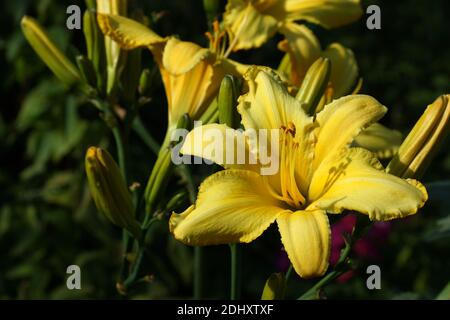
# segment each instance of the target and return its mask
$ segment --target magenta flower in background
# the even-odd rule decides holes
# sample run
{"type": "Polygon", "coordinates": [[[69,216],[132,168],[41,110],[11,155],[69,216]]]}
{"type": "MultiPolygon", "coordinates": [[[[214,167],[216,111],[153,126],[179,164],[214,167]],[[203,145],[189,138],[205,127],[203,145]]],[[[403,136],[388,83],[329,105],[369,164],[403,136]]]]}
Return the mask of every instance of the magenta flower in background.
{"type": "MultiPolygon", "coordinates": [[[[373,224],[369,231],[361,238],[356,241],[352,249],[353,253],[360,259],[370,261],[378,261],[382,259],[380,252],[380,248],[388,239],[392,226],[392,222],[378,222],[373,224]]],[[[353,214],[348,214],[337,222],[331,227],[331,236],[332,244],[330,256],[330,264],[335,265],[339,259],[341,250],[345,247],[344,234],[350,234],[354,228],[356,223],[356,216],[353,214]]],[[[350,270],[340,276],[336,281],[345,282],[351,279],[354,275],[354,271],[350,270]]]]}

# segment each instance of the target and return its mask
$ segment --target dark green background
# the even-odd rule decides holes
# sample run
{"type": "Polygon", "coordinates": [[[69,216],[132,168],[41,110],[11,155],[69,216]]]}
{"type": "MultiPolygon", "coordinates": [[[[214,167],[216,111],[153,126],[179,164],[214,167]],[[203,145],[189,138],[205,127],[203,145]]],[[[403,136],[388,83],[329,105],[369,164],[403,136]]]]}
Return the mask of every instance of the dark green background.
{"type": "MultiPolygon", "coordinates": [[[[1,102],[0,125],[0,299],[73,298],[120,298],[115,290],[115,282],[118,276],[121,232],[98,215],[90,199],[83,170],[84,152],[89,145],[101,145],[115,154],[111,136],[93,108],[74,92],[67,92],[39,60],[22,36],[19,22],[24,13],[36,17],[71,57],[85,50],[82,32],[65,30],[65,8],[74,1],[28,0],[4,1],[0,4],[0,82],[1,102]],[[68,291],[65,286],[66,268],[72,264],[80,265],[82,270],[82,291],[68,291]]],[[[364,82],[362,92],[372,95],[390,108],[382,123],[406,133],[429,103],[439,95],[450,91],[450,57],[448,17],[450,2],[443,0],[386,1],[364,1],[364,8],[369,4],[379,4],[382,12],[382,30],[367,30],[364,19],[350,26],[331,31],[314,28],[324,45],[338,40],[355,51],[364,82]]],[[[356,261],[358,275],[345,285],[331,285],[326,291],[329,298],[434,298],[450,280],[450,244],[449,187],[450,157],[448,141],[436,158],[423,181],[429,183],[430,201],[417,217],[394,223],[394,231],[382,250],[384,259],[375,262],[382,268],[382,291],[368,291],[365,287],[365,268],[372,261],[356,261]]],[[[156,229],[148,271],[154,274],[154,282],[141,287],[133,296],[145,298],[190,297],[192,281],[192,250],[176,242],[168,235],[165,223],[156,229]]],[[[179,34],[181,38],[205,44],[206,20],[200,0],[131,1],[133,6],[142,7],[145,13],[165,12],[154,29],[162,35],[179,34]]],[[[257,298],[267,277],[275,270],[275,259],[281,245],[275,228],[253,243],[244,247],[244,269],[243,296],[257,298]]],[[[227,246],[206,248],[206,297],[225,299],[228,295],[229,261],[227,246]]],[[[155,83],[152,102],[141,111],[147,129],[161,141],[166,125],[166,108],[161,84],[155,83]]],[[[133,180],[144,184],[155,158],[136,136],[131,136],[130,157],[133,161],[131,175],[133,180]]],[[[277,37],[258,50],[236,54],[234,58],[243,62],[276,66],[282,55],[276,49],[277,37]]],[[[288,297],[296,297],[312,283],[297,278],[290,283],[288,297]]],[[[144,66],[152,66],[150,54],[144,54],[144,66]]],[[[169,190],[179,187],[172,183],[169,190]]]]}

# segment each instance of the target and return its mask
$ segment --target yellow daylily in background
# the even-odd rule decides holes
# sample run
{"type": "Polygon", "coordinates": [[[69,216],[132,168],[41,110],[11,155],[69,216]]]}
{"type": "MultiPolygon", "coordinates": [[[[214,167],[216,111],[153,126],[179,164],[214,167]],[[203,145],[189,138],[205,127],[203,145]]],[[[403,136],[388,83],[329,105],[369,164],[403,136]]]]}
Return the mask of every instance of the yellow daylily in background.
{"type": "MultiPolygon", "coordinates": [[[[315,111],[319,111],[333,99],[341,97],[345,95],[358,92],[361,85],[361,81],[358,82],[359,70],[354,54],[351,50],[338,43],[332,43],[323,51],[319,41],[310,29],[303,25],[288,23],[281,28],[281,32],[285,35],[285,39],[278,44],[279,49],[287,53],[279,70],[289,83],[301,89],[304,82],[306,73],[314,62],[320,58],[328,58],[331,64],[330,78],[328,87],[315,111]]],[[[399,131],[390,129],[378,123],[369,127],[356,137],[354,142],[355,146],[360,146],[373,152],[380,158],[390,158],[397,152],[399,147],[402,142],[402,136],[399,131]]]]}
{"type": "Polygon", "coordinates": [[[288,22],[303,20],[318,24],[326,28],[332,28],[341,26],[357,20],[362,14],[359,0],[228,0],[223,20],[231,39],[233,51],[258,47],[264,43],[277,32],[282,25],[288,22]]]}
{"type": "MultiPolygon", "coordinates": [[[[250,70],[246,76],[250,92],[240,97],[238,110],[242,117],[242,123],[246,129],[279,129],[279,170],[275,175],[262,176],[258,165],[240,165],[226,162],[219,152],[206,152],[223,147],[223,141],[211,140],[210,130],[228,131],[225,125],[212,124],[196,128],[187,136],[181,152],[207,158],[227,168],[210,176],[200,186],[196,203],[180,214],[173,213],[170,219],[170,229],[176,239],[190,245],[209,245],[253,241],[263,233],[273,222],[277,222],[282,242],[296,272],[304,278],[322,275],[327,269],[330,250],[330,229],[327,213],[340,213],[347,209],[367,214],[371,220],[382,221],[404,217],[415,213],[427,200],[426,190],[420,182],[410,179],[404,180],[384,172],[383,167],[372,153],[361,148],[352,148],[348,146],[360,131],[383,116],[387,109],[373,98],[365,95],[351,95],[333,101],[314,117],[309,116],[302,110],[302,103],[290,96],[286,88],[278,78],[266,69],[256,68],[250,70]],[[199,133],[204,147],[196,147],[199,143],[199,133]]],[[[248,152],[260,155],[253,142],[248,138],[248,152]]],[[[236,138],[243,134],[238,131],[231,131],[236,138]]],[[[236,143],[243,143],[241,138],[236,143]]]]}
{"type": "Polygon", "coordinates": [[[186,113],[194,120],[199,119],[202,114],[217,94],[222,78],[226,74],[240,75],[246,71],[247,67],[231,60],[224,58],[221,53],[210,49],[203,48],[194,43],[180,40],[174,37],[162,38],[144,25],[124,17],[99,14],[98,19],[102,31],[116,41],[123,49],[134,49],[140,47],[148,47],[153,54],[155,60],[158,64],[166,92],[169,109],[169,127],[174,127],[181,116],[186,113]]]}
{"type": "Polygon", "coordinates": [[[315,61],[321,57],[329,59],[331,63],[330,84],[331,93],[328,98],[329,100],[349,94],[353,91],[358,80],[358,66],[352,50],[349,49],[338,43],[332,43],[323,51],[319,41],[310,29],[303,25],[299,25],[290,23],[283,26],[280,31],[285,35],[285,39],[278,44],[279,49],[287,53],[287,58],[289,61],[281,71],[291,84],[300,88],[308,70],[315,61]]]}

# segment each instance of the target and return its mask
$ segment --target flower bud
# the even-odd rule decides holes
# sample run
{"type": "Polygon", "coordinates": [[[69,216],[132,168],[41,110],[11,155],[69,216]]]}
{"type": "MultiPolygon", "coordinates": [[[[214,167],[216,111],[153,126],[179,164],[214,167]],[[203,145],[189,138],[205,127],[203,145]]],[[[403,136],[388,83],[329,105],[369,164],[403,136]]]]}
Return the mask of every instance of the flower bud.
{"type": "Polygon", "coordinates": [[[286,281],[284,273],[273,273],[268,279],[265,284],[263,292],[261,298],[261,300],[276,300],[283,299],[285,294],[286,286],[286,281]]]}
{"type": "Polygon", "coordinates": [[[408,135],[400,147],[397,155],[391,160],[386,169],[387,172],[403,178],[420,178],[424,173],[430,163],[432,158],[439,148],[449,131],[450,105],[450,95],[443,95],[438,98],[430,105],[427,108],[408,135]]]}
{"type": "Polygon", "coordinates": [[[140,238],[141,234],[141,230],[137,221],[135,220],[132,199],[125,182],[116,163],[107,151],[96,147],[90,147],[86,153],[85,166],[90,192],[98,210],[102,214],[114,224],[127,230],[136,238],[140,238]]]}
{"type": "Polygon", "coordinates": [[[79,81],[80,77],[78,72],[75,66],[54,43],[49,37],[45,30],[42,28],[36,20],[30,17],[24,16],[21,22],[22,29],[25,37],[34,50],[41,59],[52,71],[58,79],[62,81],[65,85],[70,86],[79,81]]]}
{"type": "Polygon", "coordinates": [[[216,19],[219,13],[220,7],[220,1],[218,0],[203,0],[203,4],[205,12],[207,16],[208,22],[211,23],[216,19]]]}
{"type": "Polygon", "coordinates": [[[327,87],[330,78],[331,66],[330,60],[327,58],[318,58],[311,66],[308,70],[296,97],[300,101],[306,104],[304,108],[307,113],[313,115],[327,87]]]}
{"type": "Polygon", "coordinates": [[[105,48],[104,37],[98,25],[95,11],[91,10],[86,10],[83,19],[83,30],[85,37],[87,52],[87,56],[89,60],[91,60],[94,67],[96,73],[97,81],[96,87],[103,93],[105,91],[106,81],[106,75],[105,62],[106,58],[105,53],[105,48]]]}
{"type": "MultiPolygon", "coordinates": [[[[122,65],[124,62],[123,53],[118,43],[106,35],[104,39],[105,44],[105,48],[107,65],[107,93],[110,93],[115,88],[122,65]]],[[[127,16],[127,0],[97,0],[97,13],[108,14],[123,16],[127,16]]]]}
{"type": "Polygon", "coordinates": [[[139,81],[139,85],[138,90],[141,95],[146,97],[150,96],[151,92],[152,82],[152,74],[150,70],[148,69],[144,69],[141,73],[139,81]]]}
{"type": "Polygon", "coordinates": [[[226,75],[223,79],[221,83],[218,98],[219,122],[222,124],[226,124],[228,127],[233,128],[235,118],[236,104],[237,99],[235,81],[232,75],[226,75]]]}

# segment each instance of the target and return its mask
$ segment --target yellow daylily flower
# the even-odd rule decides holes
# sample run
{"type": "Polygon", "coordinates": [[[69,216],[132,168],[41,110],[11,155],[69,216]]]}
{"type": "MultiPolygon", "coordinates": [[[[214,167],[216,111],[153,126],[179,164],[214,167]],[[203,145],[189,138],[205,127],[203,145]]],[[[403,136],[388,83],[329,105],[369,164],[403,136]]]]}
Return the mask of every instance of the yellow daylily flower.
{"type": "Polygon", "coordinates": [[[159,67],[167,95],[169,110],[169,127],[175,126],[179,118],[186,113],[194,120],[199,119],[202,114],[217,94],[222,78],[226,73],[237,75],[244,73],[247,67],[231,60],[224,58],[222,54],[211,49],[203,48],[194,43],[180,40],[174,37],[162,38],[144,25],[130,19],[118,16],[99,14],[98,19],[102,31],[116,41],[123,49],[132,49],[140,47],[146,47],[150,49],[159,67]]]}
{"type": "Polygon", "coordinates": [[[188,134],[180,152],[207,158],[225,167],[225,169],[210,176],[200,186],[196,203],[180,214],[173,213],[169,223],[171,231],[176,239],[190,245],[209,245],[253,241],[263,233],[273,222],[277,222],[282,242],[296,272],[301,276],[307,278],[324,274],[327,269],[330,249],[330,229],[327,213],[339,213],[347,209],[367,214],[371,220],[381,221],[404,217],[415,213],[427,200],[426,190],[420,182],[411,179],[405,180],[386,173],[374,155],[365,149],[348,147],[360,131],[384,115],[386,108],[373,98],[365,95],[351,95],[333,101],[313,118],[303,111],[301,102],[290,96],[286,88],[274,74],[262,68],[253,68],[245,75],[250,92],[240,97],[238,109],[242,117],[242,124],[248,130],[273,129],[279,131],[279,140],[270,141],[269,149],[278,150],[279,172],[268,177],[261,174],[262,164],[237,164],[229,161],[218,150],[227,144],[219,139],[210,139],[211,130],[227,132],[236,138],[236,143],[245,143],[247,152],[260,158],[261,153],[252,139],[241,139],[242,132],[228,128],[224,125],[212,124],[196,128],[188,134]],[[279,147],[275,148],[276,141],[279,147]]]}
{"type": "MultiPolygon", "coordinates": [[[[328,87],[315,110],[320,111],[328,103],[333,99],[341,97],[349,94],[358,92],[361,85],[361,81],[358,82],[359,72],[358,65],[352,50],[338,43],[332,43],[323,51],[319,41],[310,29],[305,26],[290,23],[285,25],[281,28],[281,32],[285,35],[285,39],[279,43],[279,49],[287,53],[285,60],[280,71],[283,76],[294,86],[299,87],[299,92],[307,85],[305,77],[308,71],[316,60],[322,58],[326,58],[330,60],[331,68],[328,87]]],[[[373,152],[380,158],[389,158],[395,155],[399,148],[402,141],[402,136],[400,132],[388,128],[380,124],[376,123],[369,127],[356,137],[354,142],[356,146],[360,146],[373,152]]]]}
{"type": "Polygon", "coordinates": [[[306,20],[310,22],[315,23],[327,28],[332,28],[341,26],[357,20],[362,14],[359,0],[228,0],[223,21],[229,33],[233,50],[247,49],[259,47],[275,34],[280,27],[286,23],[301,20],[306,20]]]}

